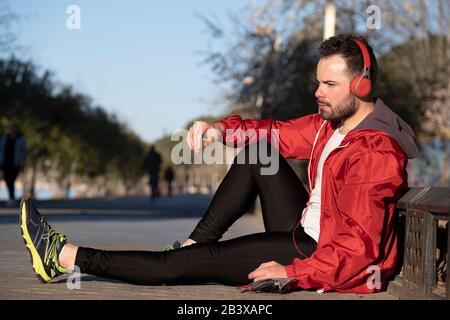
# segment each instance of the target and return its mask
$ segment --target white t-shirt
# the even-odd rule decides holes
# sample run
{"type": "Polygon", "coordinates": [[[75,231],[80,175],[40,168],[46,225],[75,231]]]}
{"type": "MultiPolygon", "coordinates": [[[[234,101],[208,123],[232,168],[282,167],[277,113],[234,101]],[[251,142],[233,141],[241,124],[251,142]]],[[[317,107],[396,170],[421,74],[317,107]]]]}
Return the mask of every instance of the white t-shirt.
{"type": "Polygon", "coordinates": [[[315,182],[315,187],[311,192],[308,206],[305,209],[306,211],[303,218],[302,223],[305,232],[310,236],[317,242],[318,242],[320,232],[321,196],[322,177],[323,165],[325,161],[331,152],[338,147],[343,140],[346,134],[341,134],[337,128],[327,143],[321,155],[318,163],[317,174],[315,182]]]}

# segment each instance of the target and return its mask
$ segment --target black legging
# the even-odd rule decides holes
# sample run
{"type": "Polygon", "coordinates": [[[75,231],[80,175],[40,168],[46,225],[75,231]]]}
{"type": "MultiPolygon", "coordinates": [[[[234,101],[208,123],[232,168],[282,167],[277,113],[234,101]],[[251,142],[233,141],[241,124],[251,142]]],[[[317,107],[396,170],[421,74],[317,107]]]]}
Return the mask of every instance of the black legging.
{"type": "MultiPolygon", "coordinates": [[[[217,190],[207,211],[190,236],[197,244],[170,251],[161,252],[141,251],[106,251],[80,247],[77,254],[75,264],[80,268],[81,272],[121,280],[138,284],[188,284],[214,282],[230,285],[243,285],[249,283],[248,274],[264,262],[275,261],[283,265],[291,264],[293,258],[303,258],[295,248],[292,237],[294,228],[308,199],[308,194],[293,170],[284,158],[279,155],[279,169],[275,175],[261,175],[262,163],[250,164],[236,164],[236,159],[217,190]],[[257,195],[259,195],[262,207],[262,213],[266,232],[247,235],[225,241],[218,241],[229,227],[251,207],[257,195]]],[[[316,242],[305,234],[301,225],[295,232],[297,247],[309,257],[316,249],[316,242]]],[[[250,154],[248,146],[242,152],[250,154]]]]}

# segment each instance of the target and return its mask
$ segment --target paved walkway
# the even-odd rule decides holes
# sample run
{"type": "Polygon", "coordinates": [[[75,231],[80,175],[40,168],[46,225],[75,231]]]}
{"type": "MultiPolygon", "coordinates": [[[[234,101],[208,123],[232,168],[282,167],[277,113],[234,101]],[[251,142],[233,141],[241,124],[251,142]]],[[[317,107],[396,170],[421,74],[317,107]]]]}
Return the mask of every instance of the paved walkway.
{"type": "MultiPolygon", "coordinates": [[[[146,198],[107,199],[59,201],[38,201],[38,208],[55,227],[68,234],[70,241],[80,245],[119,250],[133,249],[142,250],[159,250],[165,245],[177,239],[182,240],[190,233],[209,204],[211,197],[202,195],[183,195],[172,198],[162,198],[152,203],[146,198]]],[[[319,294],[315,292],[296,292],[284,295],[268,294],[264,293],[242,294],[234,287],[219,285],[175,286],[140,286],[100,278],[88,275],[82,275],[79,289],[68,289],[67,280],[72,278],[66,275],[49,284],[43,285],[37,279],[31,267],[29,256],[20,237],[17,209],[0,207],[0,299],[228,299],[232,300],[261,299],[299,300],[360,299],[397,299],[388,293],[369,295],[339,294],[333,293],[319,294]]],[[[250,233],[263,231],[262,221],[255,215],[246,215],[233,225],[223,239],[227,239],[250,233]]],[[[71,286],[75,286],[74,282],[68,281],[71,286]]]]}

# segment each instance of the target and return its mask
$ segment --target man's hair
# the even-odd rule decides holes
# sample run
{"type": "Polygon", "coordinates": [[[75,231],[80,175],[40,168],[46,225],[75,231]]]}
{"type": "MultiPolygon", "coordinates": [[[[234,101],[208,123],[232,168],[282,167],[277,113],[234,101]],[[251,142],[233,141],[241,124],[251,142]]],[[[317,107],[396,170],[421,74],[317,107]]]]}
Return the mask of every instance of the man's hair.
{"type": "Polygon", "coordinates": [[[331,56],[337,54],[342,55],[346,62],[347,67],[351,76],[354,77],[362,73],[364,65],[363,56],[360,48],[351,38],[355,38],[363,42],[366,46],[369,53],[371,65],[370,70],[370,77],[372,84],[372,91],[375,87],[378,68],[377,61],[372,48],[364,37],[351,34],[343,34],[331,37],[323,42],[320,46],[319,50],[320,58],[331,56]]]}

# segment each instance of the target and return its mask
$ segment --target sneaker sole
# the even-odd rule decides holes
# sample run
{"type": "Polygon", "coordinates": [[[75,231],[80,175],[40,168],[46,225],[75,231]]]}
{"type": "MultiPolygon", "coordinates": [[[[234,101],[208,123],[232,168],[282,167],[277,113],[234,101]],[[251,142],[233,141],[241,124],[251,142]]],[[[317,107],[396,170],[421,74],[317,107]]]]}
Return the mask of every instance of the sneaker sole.
{"type": "Polygon", "coordinates": [[[53,279],[46,273],[43,262],[34,245],[28,232],[26,224],[27,218],[27,213],[29,210],[29,204],[26,200],[22,200],[20,204],[20,218],[21,234],[28,252],[29,252],[32,265],[33,269],[37,276],[40,281],[45,284],[46,284],[53,279]]]}

